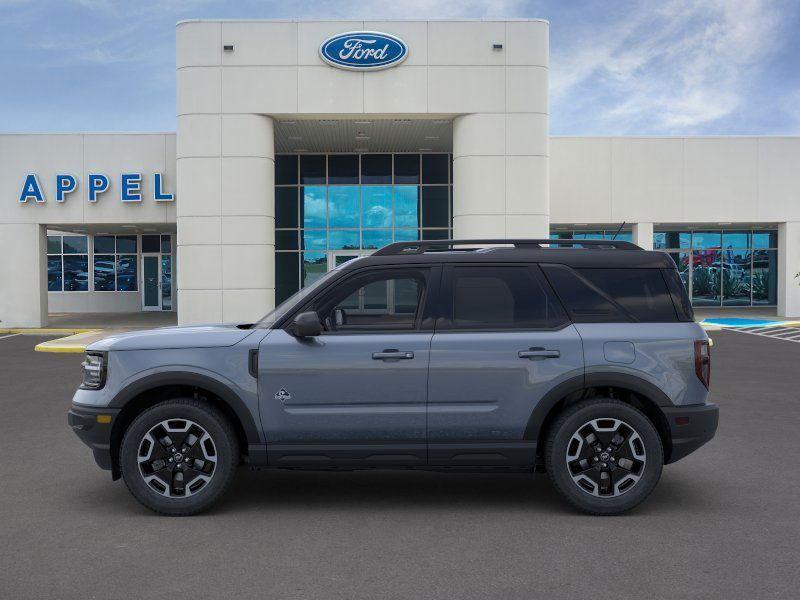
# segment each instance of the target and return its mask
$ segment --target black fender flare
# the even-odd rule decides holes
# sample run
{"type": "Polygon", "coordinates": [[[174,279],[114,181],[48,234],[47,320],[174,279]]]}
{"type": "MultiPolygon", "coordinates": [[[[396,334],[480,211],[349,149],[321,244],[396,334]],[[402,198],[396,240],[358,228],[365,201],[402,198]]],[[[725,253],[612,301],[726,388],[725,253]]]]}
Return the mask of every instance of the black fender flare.
{"type": "Polygon", "coordinates": [[[609,372],[599,372],[597,373],[590,373],[568,379],[554,387],[537,403],[532,412],[524,432],[524,439],[537,441],[541,432],[541,428],[547,416],[560,400],[569,395],[582,390],[595,387],[618,387],[628,389],[645,398],[660,407],[673,407],[674,405],[666,394],[655,385],[637,376],[623,373],[609,372]]]}
{"type": "Polygon", "coordinates": [[[221,399],[234,413],[240,422],[245,434],[248,444],[258,444],[262,443],[260,431],[247,404],[238,394],[225,384],[209,376],[189,371],[170,371],[147,375],[127,385],[115,395],[109,404],[110,408],[123,408],[131,400],[139,395],[155,388],[167,386],[188,386],[201,388],[209,391],[221,399]]]}

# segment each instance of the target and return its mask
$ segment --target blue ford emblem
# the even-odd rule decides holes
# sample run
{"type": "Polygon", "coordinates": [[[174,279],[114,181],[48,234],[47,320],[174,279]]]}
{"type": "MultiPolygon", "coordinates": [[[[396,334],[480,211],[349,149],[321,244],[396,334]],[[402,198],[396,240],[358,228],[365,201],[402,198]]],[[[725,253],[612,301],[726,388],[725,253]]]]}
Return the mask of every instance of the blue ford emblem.
{"type": "Polygon", "coordinates": [[[355,70],[378,70],[394,66],[400,63],[407,57],[408,47],[402,40],[390,34],[368,31],[359,31],[340,34],[330,38],[323,42],[320,47],[320,54],[323,60],[334,67],[355,70]]]}

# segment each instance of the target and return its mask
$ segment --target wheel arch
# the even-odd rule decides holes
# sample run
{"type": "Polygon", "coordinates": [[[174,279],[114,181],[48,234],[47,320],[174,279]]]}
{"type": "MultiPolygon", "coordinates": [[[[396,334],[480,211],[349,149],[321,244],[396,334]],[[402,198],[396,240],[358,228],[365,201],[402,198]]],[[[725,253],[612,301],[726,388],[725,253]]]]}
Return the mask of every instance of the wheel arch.
{"type": "Polygon", "coordinates": [[[115,481],[120,477],[119,462],[119,452],[124,432],[135,418],[145,410],[165,400],[176,398],[192,398],[204,401],[218,409],[228,418],[236,433],[241,453],[247,455],[249,446],[260,442],[260,434],[252,415],[246,404],[237,394],[224,384],[208,376],[189,372],[171,372],[149,375],[126,386],[108,405],[120,409],[112,427],[109,450],[111,455],[112,469],[112,477],[115,481]]]}
{"type": "Polygon", "coordinates": [[[578,401],[588,398],[605,397],[620,400],[642,411],[654,425],[661,439],[664,451],[665,464],[671,461],[672,446],[671,431],[661,406],[674,406],[666,394],[654,385],[640,378],[631,375],[612,373],[599,373],[580,376],[567,380],[555,387],[538,402],[532,412],[525,430],[524,439],[536,440],[536,465],[542,467],[546,436],[551,425],[565,408],[578,401]]]}

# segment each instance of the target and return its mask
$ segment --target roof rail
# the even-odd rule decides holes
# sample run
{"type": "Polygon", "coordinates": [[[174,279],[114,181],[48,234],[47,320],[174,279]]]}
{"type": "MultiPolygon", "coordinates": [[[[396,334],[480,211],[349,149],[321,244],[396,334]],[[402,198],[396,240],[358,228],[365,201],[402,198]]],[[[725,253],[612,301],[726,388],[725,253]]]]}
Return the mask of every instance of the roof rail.
{"type": "Polygon", "coordinates": [[[430,249],[441,250],[451,249],[455,246],[468,245],[476,246],[501,245],[512,245],[516,248],[542,248],[546,246],[572,246],[593,247],[601,249],[630,250],[643,250],[638,246],[629,241],[615,240],[549,239],[466,239],[460,240],[451,239],[447,240],[425,240],[398,242],[386,245],[375,252],[371,256],[406,255],[424,253],[430,249]]]}

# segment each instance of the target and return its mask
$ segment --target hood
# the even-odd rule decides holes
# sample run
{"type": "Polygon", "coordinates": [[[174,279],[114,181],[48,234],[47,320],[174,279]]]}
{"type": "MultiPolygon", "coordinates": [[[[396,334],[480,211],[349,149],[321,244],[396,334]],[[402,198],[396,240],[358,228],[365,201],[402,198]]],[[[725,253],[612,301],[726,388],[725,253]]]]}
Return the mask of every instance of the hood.
{"type": "Polygon", "coordinates": [[[229,325],[205,325],[166,327],[148,330],[133,331],[111,335],[88,345],[86,350],[105,351],[168,349],[208,348],[232,346],[243,340],[257,330],[251,329],[242,329],[234,324],[229,325]]]}

